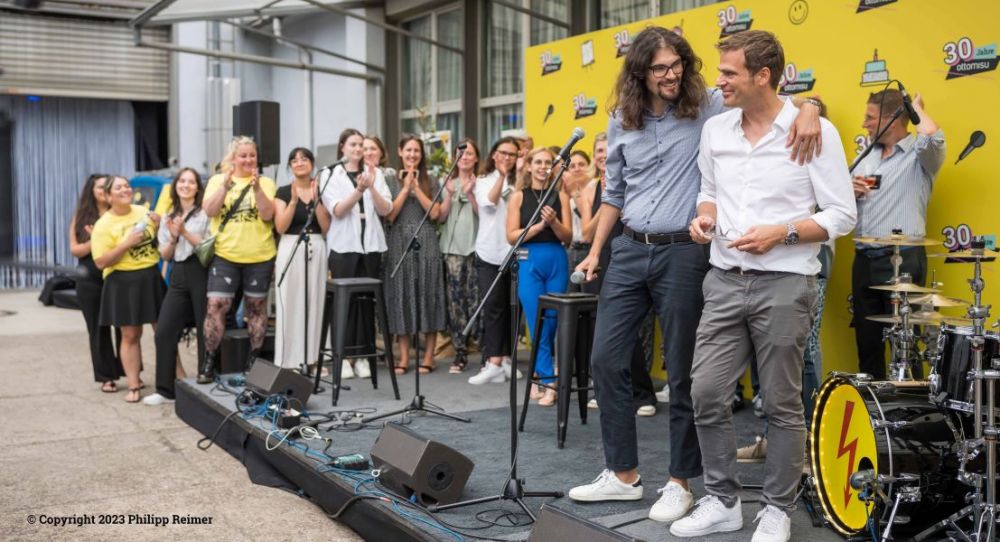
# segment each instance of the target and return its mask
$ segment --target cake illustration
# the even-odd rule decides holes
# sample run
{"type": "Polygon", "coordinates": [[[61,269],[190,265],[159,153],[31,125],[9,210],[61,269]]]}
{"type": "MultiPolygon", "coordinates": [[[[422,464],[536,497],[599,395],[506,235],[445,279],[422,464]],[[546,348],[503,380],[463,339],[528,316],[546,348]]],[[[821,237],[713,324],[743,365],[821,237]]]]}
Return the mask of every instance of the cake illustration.
{"type": "Polygon", "coordinates": [[[865,63],[865,69],[862,75],[861,86],[882,85],[888,81],[889,77],[885,61],[879,59],[877,49],[875,49],[872,60],[865,63]]]}

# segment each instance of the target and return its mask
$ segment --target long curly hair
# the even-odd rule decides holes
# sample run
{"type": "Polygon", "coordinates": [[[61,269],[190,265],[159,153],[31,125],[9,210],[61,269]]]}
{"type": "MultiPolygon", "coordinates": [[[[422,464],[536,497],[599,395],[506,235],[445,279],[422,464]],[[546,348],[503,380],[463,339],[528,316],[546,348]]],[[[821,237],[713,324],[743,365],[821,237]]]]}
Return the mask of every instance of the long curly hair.
{"type": "Polygon", "coordinates": [[[92,226],[100,216],[99,204],[93,194],[96,181],[102,178],[107,178],[108,174],[98,173],[90,175],[85,182],[81,190],[74,217],[74,232],[78,243],[82,243],[90,240],[90,235],[85,228],[87,226],[92,226]]]}
{"type": "MultiPolygon", "coordinates": [[[[433,189],[427,169],[427,159],[423,141],[418,135],[411,133],[404,133],[399,140],[398,149],[400,154],[408,142],[414,141],[417,143],[420,151],[420,159],[417,165],[416,172],[418,184],[422,192],[428,196],[433,196],[433,189]]],[[[405,167],[400,155],[400,159],[399,176],[406,175],[405,167]]]]}
{"type": "Polygon", "coordinates": [[[674,113],[676,117],[694,119],[700,114],[700,109],[706,99],[706,84],[701,74],[702,62],[684,38],[663,27],[651,26],[640,32],[630,45],[607,108],[609,115],[618,115],[621,120],[623,128],[627,130],[641,130],[644,126],[644,109],[648,106],[649,98],[645,82],[647,69],[657,51],[664,48],[672,49],[682,60],[684,70],[680,80],[678,97],[674,104],[674,113]]]}

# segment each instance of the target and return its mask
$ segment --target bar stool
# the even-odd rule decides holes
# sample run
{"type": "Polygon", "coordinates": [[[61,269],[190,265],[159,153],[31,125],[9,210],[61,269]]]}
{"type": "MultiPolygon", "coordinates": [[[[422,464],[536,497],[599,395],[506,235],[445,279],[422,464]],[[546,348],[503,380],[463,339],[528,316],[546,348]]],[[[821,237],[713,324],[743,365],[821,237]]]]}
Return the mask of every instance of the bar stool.
{"type": "MultiPolygon", "coordinates": [[[[318,390],[323,361],[331,359],[332,383],[332,405],[337,406],[341,384],[341,374],[342,364],[345,359],[368,358],[373,388],[378,389],[377,374],[377,359],[384,359],[387,365],[396,401],[400,398],[395,372],[391,343],[388,331],[385,301],[381,280],[372,278],[336,278],[327,281],[327,292],[321,329],[320,344],[325,346],[327,342],[327,334],[331,332],[332,342],[332,350],[321,347],[319,366],[316,371],[315,384],[318,390]],[[346,345],[345,340],[350,306],[352,299],[356,306],[365,303],[374,303],[376,317],[383,334],[385,349],[379,351],[374,343],[357,345],[346,345]],[[352,354],[346,353],[350,349],[352,354]]],[[[375,322],[369,324],[374,328],[375,322]]]]}
{"type": "MultiPolygon", "coordinates": [[[[577,392],[581,422],[586,425],[588,392],[592,387],[588,386],[590,361],[598,299],[597,295],[582,293],[548,294],[539,297],[535,336],[532,340],[531,360],[528,375],[534,375],[539,347],[544,311],[551,308],[557,312],[556,357],[559,377],[555,386],[557,393],[557,434],[558,448],[563,449],[566,436],[569,409],[573,391],[577,392]],[[570,383],[575,372],[576,386],[570,383]]],[[[523,431],[532,383],[547,388],[554,388],[531,376],[527,381],[518,431],[523,431]]]]}

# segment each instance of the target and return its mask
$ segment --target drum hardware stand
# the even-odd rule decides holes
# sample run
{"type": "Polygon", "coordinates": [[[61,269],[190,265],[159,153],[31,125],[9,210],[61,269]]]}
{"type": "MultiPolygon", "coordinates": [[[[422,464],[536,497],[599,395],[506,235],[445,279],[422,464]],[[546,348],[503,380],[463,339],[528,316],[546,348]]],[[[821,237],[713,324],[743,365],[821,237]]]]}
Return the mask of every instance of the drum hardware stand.
{"type": "MultiPolygon", "coordinates": [[[[893,354],[889,369],[889,377],[897,381],[912,381],[913,348],[915,339],[912,327],[909,322],[911,310],[908,300],[908,292],[892,292],[893,315],[900,317],[901,322],[883,330],[883,341],[889,340],[893,354]]],[[[892,282],[896,284],[913,282],[909,273],[898,274],[898,269],[902,259],[899,255],[899,245],[895,245],[893,258],[894,274],[892,282]]]]}
{"type": "Polygon", "coordinates": [[[920,492],[918,487],[900,487],[896,493],[894,502],[887,525],[882,537],[882,542],[886,542],[891,540],[891,531],[900,502],[915,503],[920,501],[921,497],[920,492]]]}

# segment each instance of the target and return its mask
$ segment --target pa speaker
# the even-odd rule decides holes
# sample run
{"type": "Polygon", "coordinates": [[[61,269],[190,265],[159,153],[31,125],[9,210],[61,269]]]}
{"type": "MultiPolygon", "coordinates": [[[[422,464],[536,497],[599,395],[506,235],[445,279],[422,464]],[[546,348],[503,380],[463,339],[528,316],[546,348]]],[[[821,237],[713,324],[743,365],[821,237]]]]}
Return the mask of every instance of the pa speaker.
{"type": "Polygon", "coordinates": [[[564,510],[544,504],[541,509],[528,540],[530,542],[641,542],[641,540],[607,528],[574,515],[564,510]]]}
{"type": "Polygon", "coordinates": [[[458,500],[474,467],[474,463],[461,453],[441,443],[427,439],[398,424],[389,423],[384,426],[371,451],[372,462],[379,471],[378,481],[394,492],[408,499],[415,498],[423,506],[450,504],[458,500]]]}
{"type": "Polygon", "coordinates": [[[310,379],[293,370],[278,367],[265,360],[257,359],[253,364],[246,378],[247,388],[252,390],[264,396],[268,396],[278,394],[288,396],[291,407],[299,411],[303,410],[312,390],[313,384],[310,379]]]}
{"type": "Polygon", "coordinates": [[[257,144],[259,165],[271,165],[281,163],[280,150],[280,116],[279,103],[267,101],[249,101],[233,106],[233,136],[251,136],[257,144]]]}

